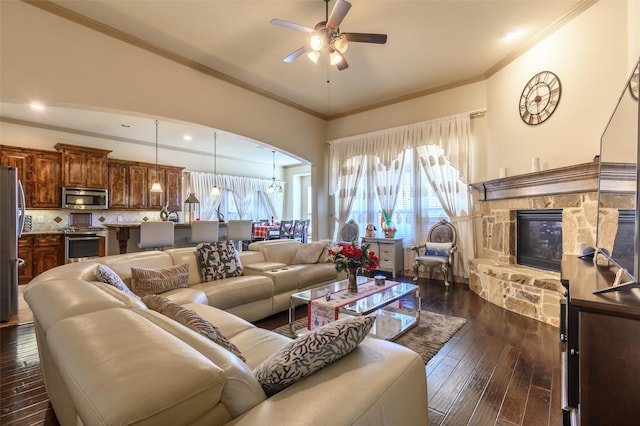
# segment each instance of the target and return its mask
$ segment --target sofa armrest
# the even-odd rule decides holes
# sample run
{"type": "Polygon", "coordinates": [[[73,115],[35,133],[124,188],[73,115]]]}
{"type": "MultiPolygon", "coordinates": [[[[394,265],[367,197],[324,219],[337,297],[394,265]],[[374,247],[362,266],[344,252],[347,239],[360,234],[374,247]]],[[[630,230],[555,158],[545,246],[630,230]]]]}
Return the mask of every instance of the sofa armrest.
{"type": "Polygon", "coordinates": [[[428,425],[426,376],[424,362],[418,354],[407,348],[390,342],[368,337],[352,352],[343,358],[271,397],[230,423],[234,425],[274,424],[283,425],[327,424],[382,425],[428,425]]]}

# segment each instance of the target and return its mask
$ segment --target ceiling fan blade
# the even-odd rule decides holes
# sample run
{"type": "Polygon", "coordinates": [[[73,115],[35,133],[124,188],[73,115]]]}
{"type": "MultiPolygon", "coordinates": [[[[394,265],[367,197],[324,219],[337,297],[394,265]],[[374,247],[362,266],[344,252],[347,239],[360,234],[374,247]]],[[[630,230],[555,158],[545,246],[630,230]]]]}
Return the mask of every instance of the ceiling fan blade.
{"type": "Polygon", "coordinates": [[[359,42],[370,43],[385,44],[387,40],[387,34],[358,33],[342,33],[346,38],[350,42],[359,42]]]}
{"type": "Polygon", "coordinates": [[[338,0],[334,6],[332,10],[330,15],[327,20],[326,27],[335,30],[338,28],[348,12],[351,7],[350,3],[344,0],[338,0]]]}
{"type": "Polygon", "coordinates": [[[288,56],[283,59],[283,61],[289,63],[291,62],[300,56],[306,53],[311,50],[310,48],[306,46],[302,46],[288,56]]]}
{"type": "Polygon", "coordinates": [[[337,69],[340,71],[347,69],[349,66],[346,60],[343,55],[343,59],[337,64],[336,65],[337,69]]]}
{"type": "Polygon", "coordinates": [[[271,19],[271,24],[277,25],[283,27],[300,31],[308,33],[312,33],[314,30],[310,28],[297,24],[277,19],[271,19]]]}

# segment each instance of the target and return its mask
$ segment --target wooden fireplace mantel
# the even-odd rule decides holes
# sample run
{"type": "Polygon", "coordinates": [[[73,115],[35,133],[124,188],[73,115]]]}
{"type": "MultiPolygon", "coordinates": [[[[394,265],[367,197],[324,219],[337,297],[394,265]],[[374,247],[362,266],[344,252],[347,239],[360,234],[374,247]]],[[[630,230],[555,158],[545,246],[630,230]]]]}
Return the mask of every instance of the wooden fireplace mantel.
{"type": "Polygon", "coordinates": [[[620,192],[635,192],[636,176],[636,163],[603,163],[601,172],[599,161],[586,163],[502,178],[470,184],[472,188],[479,192],[479,201],[487,201],[505,199],[584,192],[594,192],[598,190],[598,179],[602,172],[602,185],[608,189],[620,192]]]}

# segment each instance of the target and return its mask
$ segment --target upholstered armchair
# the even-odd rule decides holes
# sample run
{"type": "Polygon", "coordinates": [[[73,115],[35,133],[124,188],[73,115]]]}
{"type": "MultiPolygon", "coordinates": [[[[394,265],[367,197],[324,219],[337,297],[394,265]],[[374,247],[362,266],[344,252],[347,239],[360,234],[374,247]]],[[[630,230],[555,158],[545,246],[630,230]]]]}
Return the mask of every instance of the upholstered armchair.
{"type": "Polygon", "coordinates": [[[410,248],[416,252],[416,257],[413,263],[414,281],[418,281],[419,273],[421,268],[429,268],[430,278],[433,276],[433,268],[439,268],[443,275],[445,286],[447,289],[449,285],[448,275],[451,268],[451,277],[453,277],[453,260],[456,249],[456,231],[451,223],[443,219],[431,228],[429,232],[425,243],[410,248]]]}

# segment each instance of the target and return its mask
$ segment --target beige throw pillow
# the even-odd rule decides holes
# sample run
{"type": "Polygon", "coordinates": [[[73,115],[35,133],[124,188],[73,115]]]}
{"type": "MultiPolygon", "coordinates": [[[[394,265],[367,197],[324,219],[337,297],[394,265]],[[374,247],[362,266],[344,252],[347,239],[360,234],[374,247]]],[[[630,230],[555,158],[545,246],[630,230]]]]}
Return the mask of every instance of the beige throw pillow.
{"type": "Polygon", "coordinates": [[[292,264],[310,264],[317,263],[324,249],[328,245],[324,242],[317,242],[311,243],[300,244],[297,249],[296,253],[292,261],[292,264]]]}
{"type": "Polygon", "coordinates": [[[150,269],[131,267],[131,290],[141,297],[150,294],[157,294],[178,288],[184,288],[188,287],[189,269],[187,263],[179,265],[158,269],[150,269]]]}

